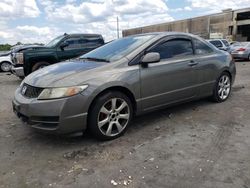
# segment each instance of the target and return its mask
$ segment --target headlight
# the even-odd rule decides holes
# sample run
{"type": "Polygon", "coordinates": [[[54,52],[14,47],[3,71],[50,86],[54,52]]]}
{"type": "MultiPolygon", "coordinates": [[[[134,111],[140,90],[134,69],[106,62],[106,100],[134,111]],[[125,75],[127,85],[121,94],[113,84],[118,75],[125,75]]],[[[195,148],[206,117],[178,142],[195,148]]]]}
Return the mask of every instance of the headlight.
{"type": "Polygon", "coordinates": [[[17,65],[18,64],[23,64],[24,60],[23,55],[23,53],[16,53],[15,56],[17,65]]]}
{"type": "Polygon", "coordinates": [[[66,97],[72,96],[80,93],[86,89],[87,89],[88,85],[84,85],[82,86],[76,86],[61,88],[47,88],[42,91],[38,97],[38,100],[51,99],[56,99],[66,97]]]}

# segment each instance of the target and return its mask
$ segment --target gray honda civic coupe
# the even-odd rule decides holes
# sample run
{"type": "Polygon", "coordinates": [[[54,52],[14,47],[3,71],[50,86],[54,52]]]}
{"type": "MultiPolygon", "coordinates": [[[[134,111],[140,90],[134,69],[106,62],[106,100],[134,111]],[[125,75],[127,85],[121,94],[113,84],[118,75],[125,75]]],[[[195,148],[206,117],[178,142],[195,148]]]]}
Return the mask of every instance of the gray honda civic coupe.
{"type": "Polygon", "coordinates": [[[13,109],[17,116],[35,129],[47,132],[63,134],[83,131],[87,128],[97,139],[108,140],[121,136],[126,130],[134,116],[150,112],[154,110],[185,102],[207,97],[211,97],[216,102],[224,102],[230,95],[232,85],[235,79],[236,71],[234,62],[230,54],[219,50],[198,36],[184,33],[170,32],[150,33],[130,36],[116,40],[92,51],[76,59],[70,61],[52,65],[36,71],[25,78],[15,93],[13,101],[13,109]]]}

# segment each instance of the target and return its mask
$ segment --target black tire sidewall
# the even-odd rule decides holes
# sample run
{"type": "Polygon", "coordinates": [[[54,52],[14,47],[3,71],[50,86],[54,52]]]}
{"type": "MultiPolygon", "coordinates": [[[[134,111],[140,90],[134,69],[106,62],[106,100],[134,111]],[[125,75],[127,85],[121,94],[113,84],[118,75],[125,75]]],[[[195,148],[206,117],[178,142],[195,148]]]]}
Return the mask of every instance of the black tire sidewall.
{"type": "Polygon", "coordinates": [[[35,63],[32,67],[32,72],[33,72],[39,69],[41,66],[45,65],[46,66],[51,65],[49,63],[45,62],[39,62],[35,63]]]}
{"type": "Polygon", "coordinates": [[[0,63],[0,71],[3,72],[9,72],[11,70],[5,71],[2,69],[2,65],[5,63],[11,65],[11,63],[6,61],[4,61],[0,63]]]}
{"type": "Polygon", "coordinates": [[[214,101],[215,101],[219,103],[226,101],[229,97],[231,93],[232,87],[232,80],[229,74],[230,73],[224,72],[219,76],[219,77],[216,82],[213,93],[213,97],[214,101]],[[228,76],[230,80],[230,90],[228,95],[227,98],[223,99],[220,98],[218,93],[219,83],[220,80],[223,75],[224,77],[224,75],[228,76]]]}
{"type": "Polygon", "coordinates": [[[92,105],[89,111],[88,126],[88,128],[94,137],[95,137],[99,140],[111,140],[119,137],[123,135],[130,124],[133,116],[133,110],[131,100],[124,94],[120,92],[116,91],[111,91],[107,92],[97,98],[92,105]],[[108,100],[112,99],[113,98],[120,98],[126,101],[129,107],[130,113],[130,117],[127,125],[121,133],[115,136],[110,137],[102,134],[102,133],[99,129],[97,120],[98,118],[99,112],[101,108],[108,100]]]}

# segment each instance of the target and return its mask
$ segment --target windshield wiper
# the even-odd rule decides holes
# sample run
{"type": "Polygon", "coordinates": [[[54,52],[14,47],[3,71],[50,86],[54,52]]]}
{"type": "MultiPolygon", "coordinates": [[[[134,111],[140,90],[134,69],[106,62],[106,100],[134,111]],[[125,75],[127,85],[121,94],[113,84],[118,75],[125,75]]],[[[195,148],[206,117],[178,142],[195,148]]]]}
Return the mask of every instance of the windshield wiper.
{"type": "Polygon", "coordinates": [[[101,62],[110,62],[110,61],[105,59],[92,57],[83,57],[79,59],[84,59],[89,60],[101,62]]]}

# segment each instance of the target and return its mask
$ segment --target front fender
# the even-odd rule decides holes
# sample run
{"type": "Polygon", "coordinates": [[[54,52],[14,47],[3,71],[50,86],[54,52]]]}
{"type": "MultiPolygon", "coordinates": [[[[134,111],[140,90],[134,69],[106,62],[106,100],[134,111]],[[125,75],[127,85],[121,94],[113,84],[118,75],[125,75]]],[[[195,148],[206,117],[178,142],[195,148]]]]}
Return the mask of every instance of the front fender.
{"type": "Polygon", "coordinates": [[[87,103],[84,104],[86,108],[86,110],[88,110],[90,106],[96,97],[100,94],[106,90],[116,87],[120,87],[125,89],[129,91],[133,94],[133,95],[136,100],[136,96],[138,95],[137,91],[136,91],[128,84],[124,82],[118,81],[112,81],[114,82],[110,82],[97,88],[93,86],[90,85],[87,90],[86,90],[81,94],[87,97],[87,103]]]}
{"type": "Polygon", "coordinates": [[[56,54],[53,50],[52,52],[45,52],[29,53],[24,53],[24,71],[25,75],[27,75],[31,73],[32,67],[33,67],[35,63],[40,62],[46,62],[50,64],[54,64],[54,63],[58,62],[56,54]]]}

